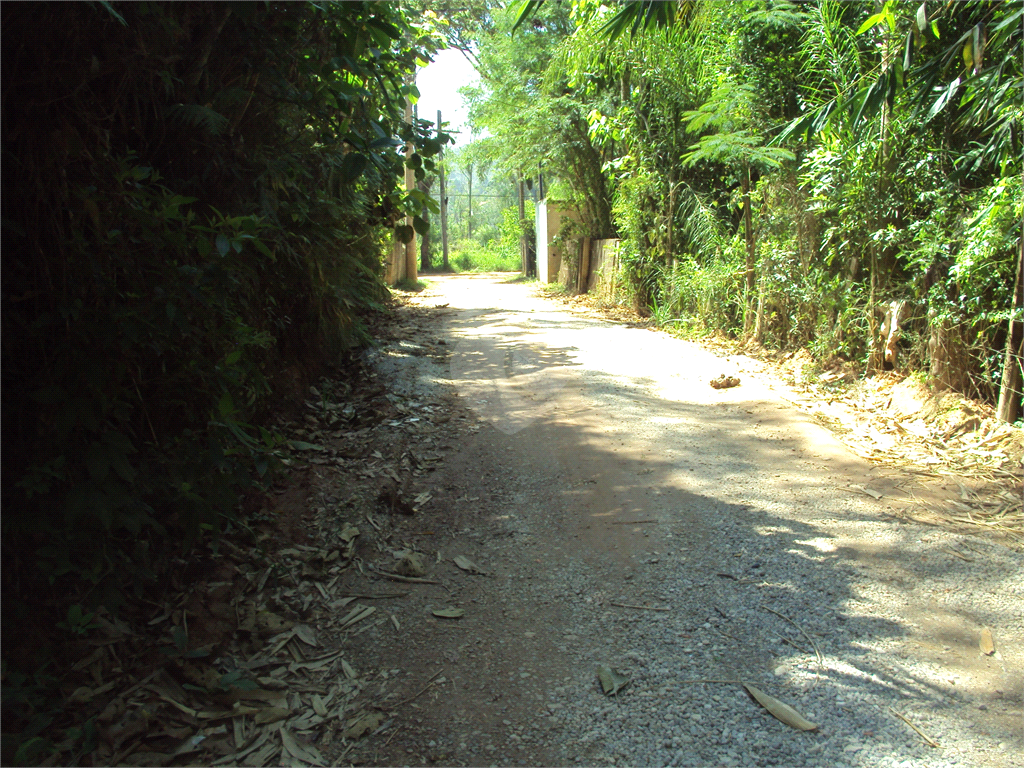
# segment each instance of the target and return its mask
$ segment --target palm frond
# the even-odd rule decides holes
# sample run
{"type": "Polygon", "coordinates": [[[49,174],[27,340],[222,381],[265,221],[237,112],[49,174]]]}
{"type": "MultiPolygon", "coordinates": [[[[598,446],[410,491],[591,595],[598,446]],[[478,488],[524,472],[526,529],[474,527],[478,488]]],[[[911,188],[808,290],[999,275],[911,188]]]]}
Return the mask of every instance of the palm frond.
{"type": "Polygon", "coordinates": [[[676,215],[683,217],[682,233],[689,251],[697,256],[709,256],[715,254],[723,244],[724,236],[722,224],[710,206],[690,185],[684,182],[680,184],[679,199],[676,215]]]}
{"type": "Polygon", "coordinates": [[[517,15],[510,33],[514,34],[519,27],[532,16],[534,16],[544,2],[544,0],[516,0],[507,7],[517,15]]]}
{"type": "Polygon", "coordinates": [[[677,24],[685,26],[694,16],[699,0],[633,0],[628,2],[607,21],[600,31],[610,42],[616,40],[628,31],[632,37],[643,31],[647,32],[671,27],[677,24]]]}
{"type": "Polygon", "coordinates": [[[209,107],[196,104],[186,104],[178,103],[170,107],[169,113],[172,118],[193,127],[200,127],[213,136],[219,135],[228,124],[228,118],[209,107]]]}

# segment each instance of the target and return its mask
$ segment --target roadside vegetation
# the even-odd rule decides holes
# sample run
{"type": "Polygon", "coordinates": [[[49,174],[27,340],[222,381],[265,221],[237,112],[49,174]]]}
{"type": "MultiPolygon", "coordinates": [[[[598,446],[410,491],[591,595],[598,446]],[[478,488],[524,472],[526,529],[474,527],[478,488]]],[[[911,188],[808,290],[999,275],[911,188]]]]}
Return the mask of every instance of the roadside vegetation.
{"type": "MultiPolygon", "coordinates": [[[[534,247],[534,220],[535,202],[539,190],[531,180],[523,186],[523,218],[521,222],[518,204],[517,173],[496,161],[494,153],[500,148],[486,137],[446,152],[444,162],[447,184],[447,225],[449,249],[449,269],[461,272],[520,271],[522,267],[520,238],[525,236],[529,249],[534,247]]],[[[438,217],[428,219],[434,224],[421,245],[421,269],[427,272],[443,268],[443,247],[438,217]]],[[[440,208],[440,185],[435,174],[427,176],[424,186],[440,208]]]]}
{"type": "Polygon", "coordinates": [[[1022,314],[1021,159],[1023,12],[1019,4],[991,2],[821,2],[683,0],[667,3],[523,2],[504,10],[490,6],[466,35],[479,59],[483,87],[470,95],[476,128],[488,131],[489,157],[502,166],[544,171],[552,199],[567,200],[583,221],[577,236],[621,239],[621,300],[669,325],[696,334],[716,333],[776,350],[808,349],[822,362],[846,361],[867,374],[889,369],[926,372],[931,385],[996,404],[1003,419],[1014,422],[1020,414],[1022,314]]]}
{"type": "MultiPolygon", "coordinates": [[[[478,238],[463,238],[456,242],[452,248],[451,263],[457,271],[490,272],[519,272],[521,268],[520,237],[520,227],[517,208],[513,206],[501,211],[502,218],[497,237],[490,237],[483,245],[478,238]]],[[[528,200],[525,205],[527,214],[526,226],[532,231],[534,220],[534,202],[528,200]]]]}

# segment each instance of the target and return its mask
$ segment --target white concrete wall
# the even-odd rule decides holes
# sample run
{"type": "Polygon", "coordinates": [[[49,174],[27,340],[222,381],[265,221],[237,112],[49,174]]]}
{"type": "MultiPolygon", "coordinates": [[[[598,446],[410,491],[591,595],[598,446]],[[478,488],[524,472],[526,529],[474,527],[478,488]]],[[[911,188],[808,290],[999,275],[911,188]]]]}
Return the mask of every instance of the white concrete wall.
{"type": "Polygon", "coordinates": [[[548,282],[549,239],[547,235],[547,204],[546,199],[536,202],[535,211],[535,223],[536,261],[537,279],[542,282],[548,282]]]}
{"type": "Polygon", "coordinates": [[[543,200],[536,204],[535,222],[537,255],[537,279],[543,283],[557,282],[562,260],[560,251],[551,245],[552,239],[558,235],[563,219],[568,216],[578,220],[578,216],[573,210],[567,210],[562,202],[551,200],[543,200]]]}
{"type": "Polygon", "coordinates": [[[535,219],[537,254],[537,279],[545,283],[556,282],[561,262],[561,255],[557,248],[552,247],[551,241],[558,233],[563,217],[563,213],[559,202],[544,200],[537,203],[535,211],[535,219]]]}

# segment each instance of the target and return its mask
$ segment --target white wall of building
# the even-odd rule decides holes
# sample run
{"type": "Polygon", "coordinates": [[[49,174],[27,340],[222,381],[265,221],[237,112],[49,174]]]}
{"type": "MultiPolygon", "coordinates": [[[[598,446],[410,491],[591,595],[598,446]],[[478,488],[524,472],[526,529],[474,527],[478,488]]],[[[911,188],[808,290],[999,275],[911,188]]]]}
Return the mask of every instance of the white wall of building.
{"type": "Polygon", "coordinates": [[[549,283],[557,281],[562,259],[559,249],[551,246],[552,241],[558,234],[564,218],[569,217],[579,220],[575,212],[564,207],[565,204],[554,200],[543,200],[536,203],[535,216],[537,267],[537,278],[540,282],[549,283]]]}

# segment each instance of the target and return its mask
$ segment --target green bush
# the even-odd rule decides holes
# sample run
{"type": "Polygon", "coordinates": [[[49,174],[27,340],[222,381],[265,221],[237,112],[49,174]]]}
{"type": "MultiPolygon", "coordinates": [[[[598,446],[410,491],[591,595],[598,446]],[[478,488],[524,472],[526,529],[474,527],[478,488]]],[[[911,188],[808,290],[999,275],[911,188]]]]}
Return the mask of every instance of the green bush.
{"type": "Polygon", "coordinates": [[[734,334],[742,330],[742,258],[737,249],[731,249],[724,256],[709,259],[703,264],[691,259],[677,265],[674,270],[666,270],[658,282],[659,291],[652,307],[652,315],[661,325],[673,318],[681,319],[680,327],[693,332],[723,332],[734,334]]]}

